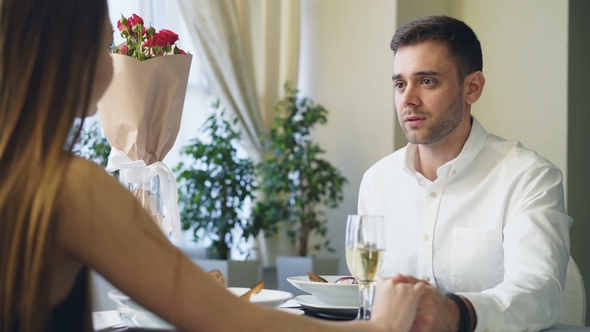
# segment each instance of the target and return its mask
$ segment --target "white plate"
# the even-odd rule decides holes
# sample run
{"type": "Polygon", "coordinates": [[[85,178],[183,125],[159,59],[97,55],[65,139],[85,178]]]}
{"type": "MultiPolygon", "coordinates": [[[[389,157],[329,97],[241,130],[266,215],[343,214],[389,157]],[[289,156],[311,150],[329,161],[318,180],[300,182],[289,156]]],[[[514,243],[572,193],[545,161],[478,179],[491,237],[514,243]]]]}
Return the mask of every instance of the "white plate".
{"type": "MultiPolygon", "coordinates": [[[[277,290],[263,289],[257,294],[253,294],[250,298],[250,302],[258,304],[263,306],[270,307],[276,307],[280,305],[286,301],[293,298],[293,294],[283,291],[277,290]]],[[[240,296],[247,292],[251,288],[239,287],[227,287],[227,289],[235,295],[240,296]]]]}
{"type": "Polygon", "coordinates": [[[324,304],[335,306],[359,306],[359,289],[357,284],[337,284],[333,282],[344,276],[326,276],[322,275],[322,277],[328,281],[328,283],[314,282],[309,281],[309,276],[296,276],[287,278],[287,280],[296,287],[304,291],[313,295],[324,304]]]}
{"type": "Polygon", "coordinates": [[[355,318],[358,312],[358,306],[333,306],[324,304],[312,295],[299,295],[294,298],[294,302],[295,301],[304,308],[311,311],[315,312],[321,315],[329,317],[342,318],[347,318],[351,319],[355,318]]]}

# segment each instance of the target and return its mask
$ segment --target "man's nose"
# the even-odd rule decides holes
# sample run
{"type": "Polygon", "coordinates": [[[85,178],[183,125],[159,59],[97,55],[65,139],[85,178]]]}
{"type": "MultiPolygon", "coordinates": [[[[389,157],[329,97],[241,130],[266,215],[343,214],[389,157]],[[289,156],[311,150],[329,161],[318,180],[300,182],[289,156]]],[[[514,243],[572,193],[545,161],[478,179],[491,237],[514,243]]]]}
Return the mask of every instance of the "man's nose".
{"type": "Polygon", "coordinates": [[[420,105],[419,87],[415,85],[411,84],[408,84],[405,89],[403,94],[402,101],[404,105],[404,106],[408,106],[413,107],[420,105]]]}

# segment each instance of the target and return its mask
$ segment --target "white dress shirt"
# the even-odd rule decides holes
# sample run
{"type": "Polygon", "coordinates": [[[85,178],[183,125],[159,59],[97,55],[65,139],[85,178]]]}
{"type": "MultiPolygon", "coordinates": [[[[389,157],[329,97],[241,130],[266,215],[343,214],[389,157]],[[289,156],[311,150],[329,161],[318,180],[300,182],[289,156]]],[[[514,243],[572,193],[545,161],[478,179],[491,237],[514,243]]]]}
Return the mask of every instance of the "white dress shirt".
{"type": "Polygon", "coordinates": [[[561,171],[547,160],[515,141],[507,141],[488,133],[473,117],[471,132],[459,156],[437,169],[438,178],[432,182],[414,169],[414,161],[418,151],[416,145],[410,144],[379,161],[366,172],[361,183],[358,206],[358,214],[383,215],[386,221],[387,243],[382,276],[392,276],[398,273],[416,276],[434,285],[444,293],[457,293],[469,299],[477,312],[477,331],[534,331],[549,327],[556,323],[562,313],[562,297],[569,254],[569,231],[572,221],[565,210],[561,171]]]}

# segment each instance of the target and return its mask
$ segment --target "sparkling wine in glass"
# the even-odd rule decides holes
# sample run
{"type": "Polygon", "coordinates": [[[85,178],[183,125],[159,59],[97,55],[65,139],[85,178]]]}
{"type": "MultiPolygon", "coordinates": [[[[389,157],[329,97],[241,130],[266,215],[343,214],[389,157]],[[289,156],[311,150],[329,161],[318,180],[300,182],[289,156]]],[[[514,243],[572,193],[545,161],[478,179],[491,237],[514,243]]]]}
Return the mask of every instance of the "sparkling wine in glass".
{"type": "Polygon", "coordinates": [[[359,215],[350,215],[347,220],[346,241],[346,255],[347,265],[351,273],[356,279],[359,285],[360,304],[358,314],[356,320],[368,320],[370,319],[376,281],[381,273],[382,257],[385,250],[385,228],[383,216],[359,215]]]}

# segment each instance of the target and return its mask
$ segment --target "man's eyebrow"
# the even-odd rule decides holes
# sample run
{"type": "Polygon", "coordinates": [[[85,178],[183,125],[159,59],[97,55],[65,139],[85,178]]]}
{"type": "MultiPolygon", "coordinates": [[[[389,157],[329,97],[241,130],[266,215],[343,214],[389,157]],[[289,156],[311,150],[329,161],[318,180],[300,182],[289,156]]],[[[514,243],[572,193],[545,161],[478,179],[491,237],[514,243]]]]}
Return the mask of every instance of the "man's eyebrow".
{"type": "MultiPolygon", "coordinates": [[[[419,71],[412,74],[412,76],[437,76],[442,75],[441,73],[431,70],[426,70],[422,71],[419,71]]],[[[400,74],[395,74],[392,76],[392,80],[396,80],[402,78],[402,75],[400,74]]]]}
{"type": "Polygon", "coordinates": [[[413,74],[415,76],[436,76],[441,75],[441,73],[431,70],[427,70],[423,71],[420,71],[413,74]]]}

